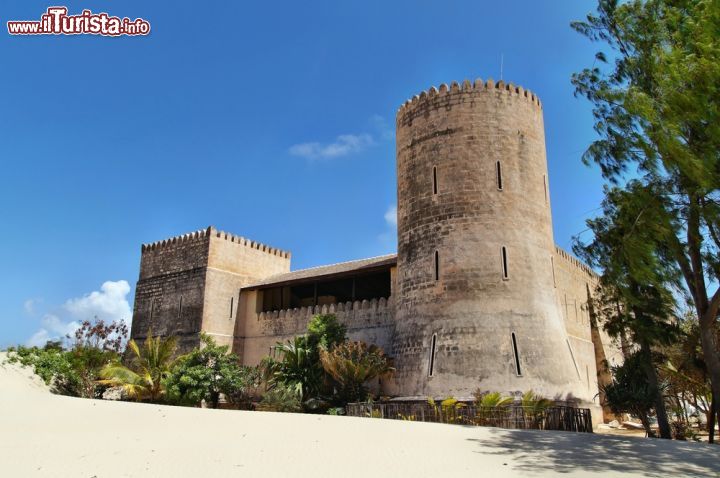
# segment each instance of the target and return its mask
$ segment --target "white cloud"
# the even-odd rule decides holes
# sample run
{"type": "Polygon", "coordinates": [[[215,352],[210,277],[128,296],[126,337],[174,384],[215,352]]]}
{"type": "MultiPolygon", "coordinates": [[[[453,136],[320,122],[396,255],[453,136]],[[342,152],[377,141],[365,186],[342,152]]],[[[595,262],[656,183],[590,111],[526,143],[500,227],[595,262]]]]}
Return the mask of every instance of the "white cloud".
{"type": "Polygon", "coordinates": [[[26,300],[23,305],[24,310],[26,314],[31,316],[36,314],[36,306],[42,303],[43,299],[32,298],[26,300]]]}
{"type": "Polygon", "coordinates": [[[49,340],[64,339],[66,335],[72,335],[80,325],[77,321],[65,322],[55,315],[51,314],[45,314],[42,319],[42,328],[35,333],[27,342],[27,346],[43,346],[49,340]]]}
{"type": "Polygon", "coordinates": [[[97,318],[109,322],[120,320],[124,321],[130,325],[132,314],[127,296],[130,291],[130,286],[126,280],[108,281],[102,284],[100,291],[94,291],[81,297],[67,300],[63,306],[61,315],[65,317],[64,321],[58,314],[45,314],[41,321],[42,327],[28,340],[27,344],[41,346],[49,340],[63,339],[67,334],[72,335],[84,320],[93,320],[97,318]]]}
{"type": "Polygon", "coordinates": [[[357,153],[362,151],[375,143],[371,135],[367,134],[345,134],[337,137],[335,141],[330,143],[324,144],[317,142],[302,143],[294,145],[289,148],[289,154],[315,160],[316,159],[331,159],[357,153]]]}
{"type": "Polygon", "coordinates": [[[130,291],[130,287],[127,281],[121,280],[116,282],[108,281],[102,284],[100,291],[94,291],[80,298],[69,299],[65,304],[65,309],[70,313],[72,317],[78,320],[92,320],[96,317],[107,322],[121,320],[126,321],[129,325],[132,313],[126,297],[130,291]]]}
{"type": "Polygon", "coordinates": [[[384,215],[384,218],[389,227],[397,228],[397,205],[390,205],[384,215]]]}
{"type": "Polygon", "coordinates": [[[383,116],[375,114],[369,119],[374,128],[376,129],[378,136],[384,140],[390,140],[394,138],[395,133],[394,129],[383,116]]]}

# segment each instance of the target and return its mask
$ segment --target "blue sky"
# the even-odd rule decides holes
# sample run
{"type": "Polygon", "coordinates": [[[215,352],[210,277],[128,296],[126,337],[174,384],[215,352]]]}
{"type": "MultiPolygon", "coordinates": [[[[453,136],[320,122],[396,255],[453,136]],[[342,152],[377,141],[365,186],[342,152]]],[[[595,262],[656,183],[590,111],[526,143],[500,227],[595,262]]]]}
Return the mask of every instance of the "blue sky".
{"type": "Polygon", "coordinates": [[[0,347],[58,335],[76,321],[99,315],[111,319],[128,315],[138,274],[140,244],[211,226],[293,252],[293,269],[395,252],[395,234],[388,213],[395,204],[394,114],[406,99],[430,86],[454,80],[500,77],[500,56],[504,56],[503,78],[536,92],[543,101],[556,243],[566,248],[602,200],[599,173],[581,164],[580,155],[594,138],[590,104],[574,97],[569,75],[591,64],[596,47],[570,29],[569,22],[583,17],[595,7],[593,1],[469,1],[185,2],[181,1],[65,2],[71,14],[87,9],[151,21],[152,32],[148,37],[42,36],[11,37],[4,28],[7,20],[35,20],[53,3],[21,0],[2,2],[0,118],[0,262],[3,276],[0,292],[0,347]]]}

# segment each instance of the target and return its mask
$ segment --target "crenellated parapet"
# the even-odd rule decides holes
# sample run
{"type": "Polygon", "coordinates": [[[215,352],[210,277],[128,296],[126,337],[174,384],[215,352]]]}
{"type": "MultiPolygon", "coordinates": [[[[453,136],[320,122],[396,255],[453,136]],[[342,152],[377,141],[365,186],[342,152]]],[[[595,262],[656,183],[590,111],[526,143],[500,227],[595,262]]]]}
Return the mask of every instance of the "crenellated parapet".
{"type": "Polygon", "coordinates": [[[185,244],[188,244],[192,242],[206,241],[210,236],[212,228],[208,227],[207,229],[194,231],[189,233],[154,242],[141,245],[141,252],[152,251],[170,246],[185,244]]]}
{"type": "Polygon", "coordinates": [[[556,256],[560,258],[592,278],[597,278],[597,274],[587,265],[558,246],[555,246],[555,250],[556,256]]]}
{"type": "Polygon", "coordinates": [[[343,302],[332,304],[312,306],[264,312],[257,313],[257,319],[264,334],[278,336],[302,334],[306,332],[308,323],[313,316],[321,314],[334,314],[338,320],[346,325],[349,331],[362,328],[392,324],[394,308],[393,297],[387,299],[383,298],[350,302],[343,302]]]}
{"type": "Polygon", "coordinates": [[[416,109],[425,109],[430,106],[444,106],[443,102],[448,103],[454,98],[459,99],[463,96],[484,94],[504,95],[524,101],[541,110],[543,105],[537,95],[521,86],[517,86],[512,83],[506,83],[501,80],[496,82],[491,79],[486,80],[476,79],[474,83],[466,79],[460,84],[454,80],[449,86],[443,83],[437,88],[433,86],[408,100],[399,108],[397,116],[399,122],[404,115],[416,109]]]}
{"type": "Polygon", "coordinates": [[[181,235],[155,242],[142,245],[142,252],[198,242],[207,241],[212,238],[222,239],[241,246],[267,253],[272,255],[290,259],[291,252],[269,246],[246,238],[222,231],[218,230],[211,225],[208,228],[181,235]]]}

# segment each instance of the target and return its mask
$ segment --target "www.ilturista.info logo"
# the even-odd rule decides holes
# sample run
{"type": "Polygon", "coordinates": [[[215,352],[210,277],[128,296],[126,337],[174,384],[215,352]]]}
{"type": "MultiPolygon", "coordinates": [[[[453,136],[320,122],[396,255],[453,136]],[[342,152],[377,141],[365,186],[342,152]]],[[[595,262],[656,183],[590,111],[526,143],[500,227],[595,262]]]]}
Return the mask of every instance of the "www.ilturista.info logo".
{"type": "Polygon", "coordinates": [[[133,19],[110,16],[105,12],[96,14],[87,9],[78,15],[67,15],[67,7],[59,6],[48,8],[39,21],[7,21],[9,35],[66,35],[89,34],[108,36],[137,35],[148,35],[150,31],[150,23],[142,18],[133,19]]]}

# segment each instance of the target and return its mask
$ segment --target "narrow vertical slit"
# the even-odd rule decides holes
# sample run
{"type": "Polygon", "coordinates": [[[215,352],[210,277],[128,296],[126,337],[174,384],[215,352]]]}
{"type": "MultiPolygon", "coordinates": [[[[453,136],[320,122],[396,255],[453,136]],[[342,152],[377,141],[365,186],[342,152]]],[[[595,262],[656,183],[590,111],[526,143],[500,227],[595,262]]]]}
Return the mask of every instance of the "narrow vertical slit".
{"type": "Polygon", "coordinates": [[[503,279],[506,280],[509,278],[508,270],[507,255],[507,251],[505,246],[504,245],[501,249],[501,253],[502,269],[503,279]]]}
{"type": "Polygon", "coordinates": [[[438,194],[438,190],[437,173],[437,167],[435,166],[433,166],[433,194],[436,195],[438,194]]]}
{"type": "Polygon", "coordinates": [[[553,284],[555,288],[557,287],[555,271],[554,262],[554,257],[551,256],[551,266],[552,272],[553,284]]]}
{"type": "Polygon", "coordinates": [[[230,308],[230,318],[234,317],[233,316],[234,298],[235,297],[231,297],[230,308]]]}
{"type": "Polygon", "coordinates": [[[180,296],[179,303],[178,315],[178,319],[181,319],[182,317],[182,312],[183,298],[184,297],[180,296]]]}
{"type": "Polygon", "coordinates": [[[543,182],[544,192],[545,202],[547,205],[548,201],[548,196],[547,183],[547,179],[546,175],[543,175],[543,182]]]}
{"type": "Polygon", "coordinates": [[[154,310],[155,298],[151,299],[150,313],[150,317],[149,319],[152,324],[152,322],[154,314],[154,310]]]}
{"type": "Polygon", "coordinates": [[[434,257],[434,273],[435,281],[439,281],[439,252],[435,250],[434,257]]]}
{"type": "Polygon", "coordinates": [[[519,353],[517,343],[516,336],[514,332],[512,332],[511,335],[514,356],[516,369],[516,373],[518,376],[522,376],[521,369],[519,358],[519,353]]]}
{"type": "Polygon", "coordinates": [[[503,190],[502,170],[500,161],[496,161],[496,168],[497,186],[498,190],[503,190]]]}
{"type": "Polygon", "coordinates": [[[437,334],[433,334],[431,341],[430,353],[429,360],[429,376],[432,377],[434,372],[434,363],[435,359],[436,347],[437,334]]]}

